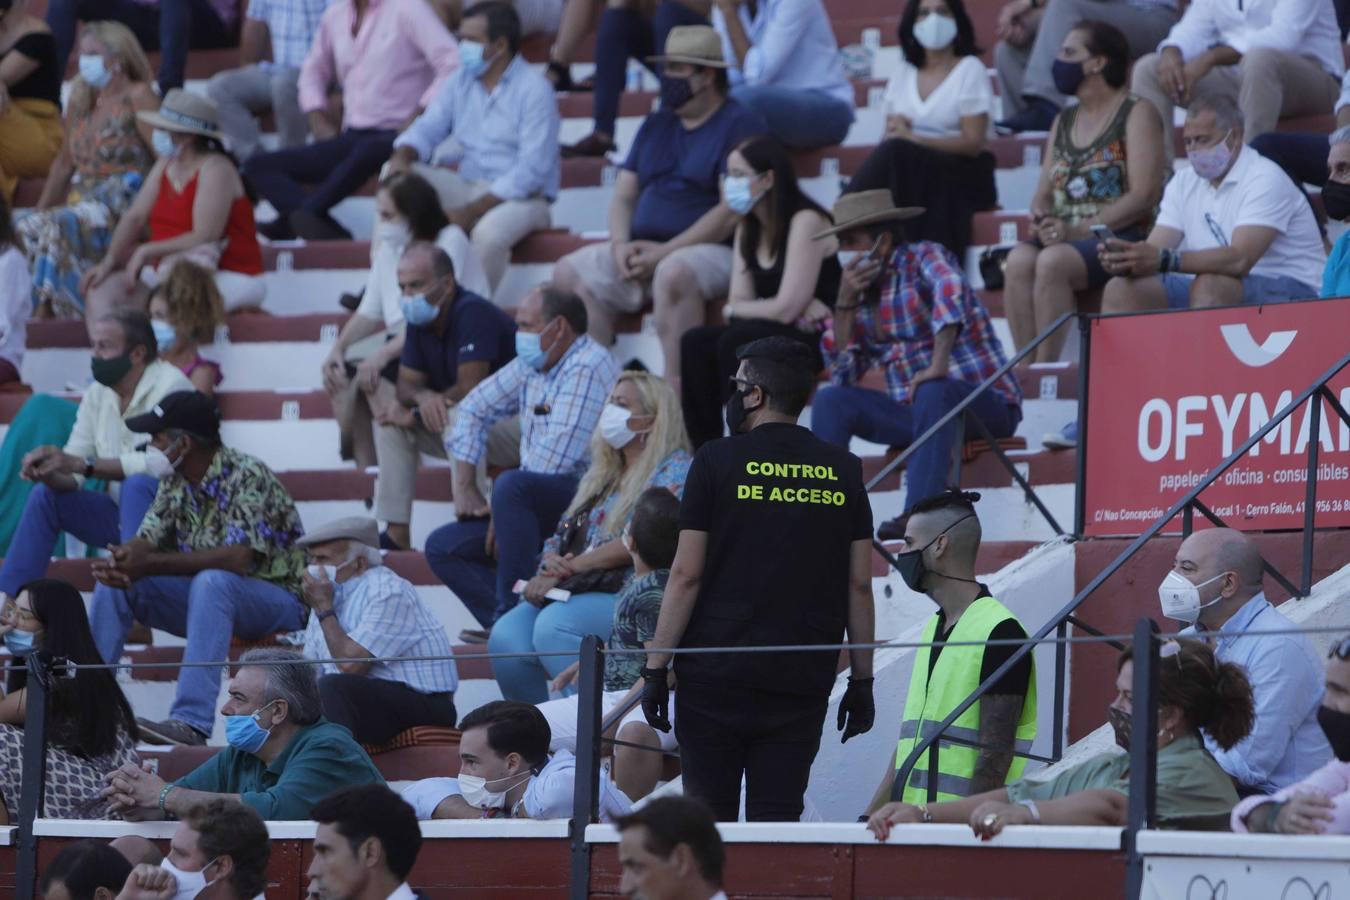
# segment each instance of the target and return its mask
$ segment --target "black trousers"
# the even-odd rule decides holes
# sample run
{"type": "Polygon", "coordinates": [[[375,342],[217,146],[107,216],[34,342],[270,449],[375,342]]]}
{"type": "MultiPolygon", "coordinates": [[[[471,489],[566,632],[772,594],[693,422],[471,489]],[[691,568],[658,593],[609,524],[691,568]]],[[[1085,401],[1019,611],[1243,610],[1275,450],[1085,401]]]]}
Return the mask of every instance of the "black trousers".
{"type": "Polygon", "coordinates": [[[457,721],[452,692],[433,694],[421,693],[400,682],[354,674],[339,673],[322,676],[318,682],[324,716],[330,721],[348,728],[358,743],[376,745],[385,743],[406,729],[416,726],[456,727],[457,721]]]}
{"type": "Polygon", "coordinates": [[[709,803],[719,821],[738,820],[742,774],[746,782],[746,821],[800,821],[811,767],[818,750],[828,705],[828,697],[814,697],[723,686],[713,687],[681,682],[675,693],[675,728],[679,743],[685,792],[709,803]]]}

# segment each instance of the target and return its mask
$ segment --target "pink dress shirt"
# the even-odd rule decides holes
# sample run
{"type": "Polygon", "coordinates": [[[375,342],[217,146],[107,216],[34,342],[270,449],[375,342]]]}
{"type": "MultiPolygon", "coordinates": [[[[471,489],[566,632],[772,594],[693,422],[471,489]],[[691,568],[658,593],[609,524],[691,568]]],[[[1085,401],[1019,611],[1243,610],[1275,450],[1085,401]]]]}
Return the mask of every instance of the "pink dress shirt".
{"type": "Polygon", "coordinates": [[[1332,821],[1325,825],[1325,834],[1350,834],[1350,763],[1334,759],[1305,779],[1270,796],[1251,796],[1241,801],[1234,809],[1231,816],[1231,827],[1234,832],[1245,833],[1249,831],[1244,819],[1259,805],[1269,802],[1282,802],[1299,793],[1320,793],[1332,801],[1332,821]]]}
{"type": "Polygon", "coordinates": [[[328,88],[336,81],[343,89],[343,129],[401,129],[418,108],[427,106],[435,97],[443,81],[459,66],[458,45],[425,0],[369,0],[358,31],[352,34],[356,15],[355,0],[338,0],[324,12],[313,44],[301,70],[299,81],[299,103],[305,113],[326,108],[328,88]]]}

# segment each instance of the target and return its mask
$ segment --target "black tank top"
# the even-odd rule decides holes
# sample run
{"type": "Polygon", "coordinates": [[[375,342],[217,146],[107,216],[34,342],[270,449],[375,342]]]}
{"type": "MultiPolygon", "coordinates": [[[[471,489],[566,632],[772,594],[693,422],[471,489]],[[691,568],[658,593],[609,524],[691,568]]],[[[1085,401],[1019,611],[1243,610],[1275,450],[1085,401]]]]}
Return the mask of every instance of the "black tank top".
{"type": "MultiPolygon", "coordinates": [[[[761,267],[756,257],[748,261],[747,269],[752,279],[756,299],[769,299],[778,295],[784,271],[786,252],[779,252],[772,265],[767,268],[761,267]]],[[[836,257],[832,255],[823,260],[817,280],[813,296],[832,308],[837,300],[842,272],[836,257]]]]}

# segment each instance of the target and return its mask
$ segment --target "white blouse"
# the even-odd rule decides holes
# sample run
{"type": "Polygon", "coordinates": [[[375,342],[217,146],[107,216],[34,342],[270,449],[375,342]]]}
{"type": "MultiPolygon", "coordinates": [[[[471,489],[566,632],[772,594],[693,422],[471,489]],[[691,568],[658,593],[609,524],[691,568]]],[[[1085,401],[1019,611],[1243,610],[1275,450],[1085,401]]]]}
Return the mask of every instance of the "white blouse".
{"type": "MultiPolygon", "coordinates": [[[[402,325],[401,292],[398,287],[397,266],[403,249],[374,240],[371,246],[372,262],[361,303],[356,311],[357,315],[383,322],[388,330],[397,330],[402,325]]],[[[459,226],[449,225],[439,233],[435,243],[449,255],[454,266],[456,283],[490,301],[491,293],[479,259],[468,238],[459,226]]]]}
{"type": "Polygon", "coordinates": [[[888,81],[885,92],[886,110],[888,116],[900,115],[910,120],[915,134],[926,137],[958,137],[962,134],[960,118],[984,114],[993,115],[994,98],[989,76],[984,65],[976,55],[962,58],[948,75],[925,99],[921,99],[918,88],[918,69],[902,58],[888,81]]]}

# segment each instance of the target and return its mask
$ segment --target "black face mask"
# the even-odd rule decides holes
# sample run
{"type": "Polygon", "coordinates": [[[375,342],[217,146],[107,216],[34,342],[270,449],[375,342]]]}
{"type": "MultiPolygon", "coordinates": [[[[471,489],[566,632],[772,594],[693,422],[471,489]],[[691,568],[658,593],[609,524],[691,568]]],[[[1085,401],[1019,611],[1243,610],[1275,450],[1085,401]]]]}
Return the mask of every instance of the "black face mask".
{"type": "Polygon", "coordinates": [[[751,385],[733,393],[728,399],[725,406],[725,417],[730,433],[734,436],[743,432],[746,420],[752,409],[746,409],[744,403],[746,398],[755,385],[751,385]]]}
{"type": "Polygon", "coordinates": [[[1323,705],[1318,708],[1318,722],[1324,733],[1336,758],[1343,762],[1350,762],[1350,713],[1339,711],[1323,705]]]}
{"type": "Polygon", "coordinates": [[[1117,746],[1127,751],[1130,749],[1132,718],[1131,714],[1114,707],[1108,707],[1108,719],[1113,729],[1117,746]]]}
{"type": "Polygon", "coordinates": [[[110,388],[115,387],[127,374],[131,369],[133,364],[128,353],[117,357],[109,358],[101,358],[95,357],[91,359],[91,374],[96,382],[110,388]]]}
{"type": "Polygon", "coordinates": [[[1350,219],[1350,185],[1328,180],[1322,189],[1321,196],[1326,213],[1329,218],[1336,220],[1343,220],[1350,219]]]}
{"type": "Polygon", "coordinates": [[[923,560],[922,554],[940,538],[967,518],[971,518],[974,514],[968,514],[950,525],[921,548],[896,554],[896,568],[905,584],[913,591],[920,593],[926,593],[922,586],[924,580],[930,573],[953,580],[978,583],[971,579],[956,578],[934,572],[927,567],[923,560]]]}
{"type": "Polygon", "coordinates": [[[659,83],[659,94],[662,110],[674,113],[695,96],[696,92],[692,86],[688,77],[680,77],[661,75],[659,83]]]}

